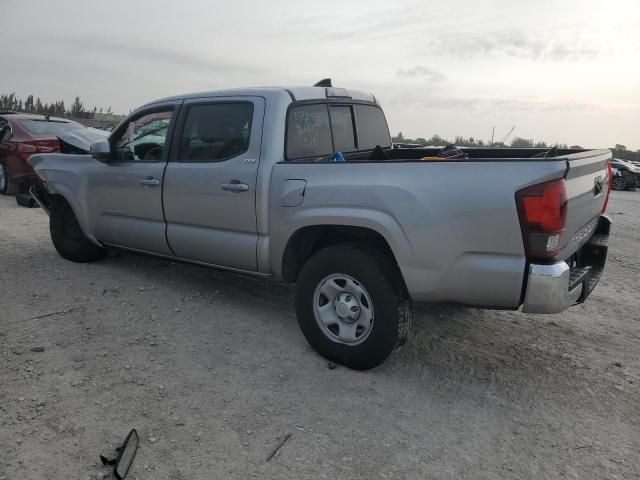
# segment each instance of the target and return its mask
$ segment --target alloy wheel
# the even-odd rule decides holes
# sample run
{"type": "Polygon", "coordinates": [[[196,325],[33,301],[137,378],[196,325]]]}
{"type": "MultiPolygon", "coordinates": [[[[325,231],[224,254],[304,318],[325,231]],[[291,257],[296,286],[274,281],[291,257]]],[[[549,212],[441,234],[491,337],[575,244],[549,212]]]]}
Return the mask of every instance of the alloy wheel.
{"type": "Polygon", "coordinates": [[[612,187],[617,190],[624,190],[626,187],[626,181],[623,179],[625,178],[618,177],[614,178],[612,183],[612,187]]]}

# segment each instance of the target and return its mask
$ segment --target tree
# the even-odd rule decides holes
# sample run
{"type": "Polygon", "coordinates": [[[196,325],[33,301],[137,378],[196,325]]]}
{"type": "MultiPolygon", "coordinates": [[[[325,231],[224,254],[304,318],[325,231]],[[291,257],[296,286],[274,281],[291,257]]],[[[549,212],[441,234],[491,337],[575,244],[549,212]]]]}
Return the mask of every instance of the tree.
{"type": "Polygon", "coordinates": [[[85,111],[84,109],[84,105],[81,101],[79,96],[76,96],[72,105],[71,104],[70,113],[73,117],[74,116],[85,111]]]}
{"type": "Polygon", "coordinates": [[[24,108],[26,112],[33,112],[34,110],[34,99],[33,95],[29,95],[26,99],[24,104],[24,108]]]}
{"type": "Polygon", "coordinates": [[[35,111],[35,113],[42,114],[43,112],[43,105],[40,98],[38,97],[37,97],[34,109],[35,111]]]}
{"type": "Polygon", "coordinates": [[[534,144],[533,140],[520,137],[516,137],[512,140],[511,145],[511,147],[516,148],[531,148],[535,145],[534,144]]]}
{"type": "Polygon", "coordinates": [[[56,109],[55,114],[58,115],[65,115],[66,113],[66,108],[63,100],[59,101],[61,102],[56,102],[56,109]]]}

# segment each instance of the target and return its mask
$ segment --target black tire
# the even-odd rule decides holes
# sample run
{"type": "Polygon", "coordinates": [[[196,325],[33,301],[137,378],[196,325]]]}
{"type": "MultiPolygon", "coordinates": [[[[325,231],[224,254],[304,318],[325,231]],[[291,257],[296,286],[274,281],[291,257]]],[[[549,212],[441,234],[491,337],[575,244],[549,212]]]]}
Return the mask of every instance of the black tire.
{"type": "Polygon", "coordinates": [[[101,259],[107,254],[107,250],[100,247],[88,240],[82,231],[78,222],[76,216],[68,202],[62,197],[57,196],[52,203],[50,213],[50,234],[55,248],[62,257],[73,262],[84,263],[96,261],[101,259]]]}
{"type": "Polygon", "coordinates": [[[384,362],[386,358],[406,342],[411,334],[413,319],[413,308],[397,268],[386,255],[376,252],[367,252],[355,247],[344,245],[328,247],[314,254],[304,265],[298,277],[296,288],[295,303],[299,326],[310,345],[321,355],[330,360],[356,370],[366,370],[377,366],[384,362]],[[373,318],[366,337],[359,343],[351,345],[330,338],[317,320],[314,306],[316,290],[327,278],[336,274],[345,275],[351,278],[364,289],[370,298],[373,308],[373,318]]]}
{"type": "Polygon", "coordinates": [[[11,181],[4,165],[0,163],[0,177],[3,178],[3,181],[0,181],[0,194],[7,195],[11,196],[16,194],[18,191],[18,185],[17,185],[11,181]]]}

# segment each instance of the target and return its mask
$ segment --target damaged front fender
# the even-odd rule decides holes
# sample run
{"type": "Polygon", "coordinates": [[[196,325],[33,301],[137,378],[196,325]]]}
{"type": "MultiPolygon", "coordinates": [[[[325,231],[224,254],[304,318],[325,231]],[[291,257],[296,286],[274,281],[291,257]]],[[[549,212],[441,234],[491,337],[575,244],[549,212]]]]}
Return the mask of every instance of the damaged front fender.
{"type": "Polygon", "coordinates": [[[101,130],[93,128],[87,128],[61,133],[58,137],[60,144],[60,152],[70,154],[88,154],[92,143],[107,139],[111,132],[101,130]]]}

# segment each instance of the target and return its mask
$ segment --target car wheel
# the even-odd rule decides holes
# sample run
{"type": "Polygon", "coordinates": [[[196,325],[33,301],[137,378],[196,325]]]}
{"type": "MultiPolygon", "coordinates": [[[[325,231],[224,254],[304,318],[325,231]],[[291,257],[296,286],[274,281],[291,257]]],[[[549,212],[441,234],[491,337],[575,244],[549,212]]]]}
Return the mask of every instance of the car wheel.
{"type": "Polygon", "coordinates": [[[84,234],[80,226],[73,210],[67,201],[62,197],[58,197],[52,202],[50,213],[50,234],[55,248],[62,257],[73,262],[85,263],[99,260],[107,254],[107,251],[91,242],[84,234]]]}
{"type": "Polygon", "coordinates": [[[4,165],[0,163],[0,194],[9,195],[15,195],[18,190],[17,186],[10,180],[8,173],[4,165]]]}
{"type": "Polygon", "coordinates": [[[619,176],[618,177],[614,177],[612,181],[612,188],[615,190],[625,190],[627,186],[627,182],[626,181],[623,177],[619,176]]]}
{"type": "Polygon", "coordinates": [[[306,339],[319,354],[330,360],[357,370],[365,370],[379,365],[395,350],[404,344],[409,337],[413,321],[413,308],[400,277],[391,261],[384,254],[375,254],[350,246],[332,246],[319,251],[306,262],[299,275],[296,287],[295,305],[299,325],[306,339]]]}

